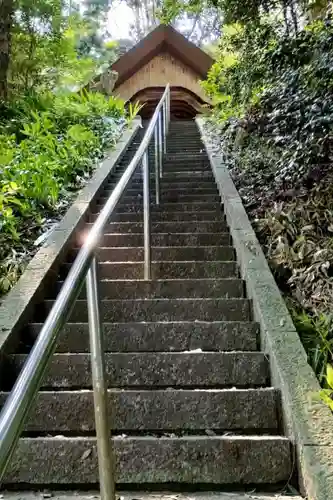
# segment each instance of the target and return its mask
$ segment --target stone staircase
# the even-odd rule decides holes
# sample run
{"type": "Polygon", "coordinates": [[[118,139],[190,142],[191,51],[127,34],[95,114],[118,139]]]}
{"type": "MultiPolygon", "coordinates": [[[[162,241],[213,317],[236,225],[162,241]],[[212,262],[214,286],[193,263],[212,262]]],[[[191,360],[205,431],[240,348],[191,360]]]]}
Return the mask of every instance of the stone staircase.
{"type": "MultiPolygon", "coordinates": [[[[281,491],[290,482],[293,472],[291,443],[282,434],[279,391],[270,386],[269,360],[260,349],[258,325],[252,319],[251,304],[245,295],[245,286],[239,276],[236,258],[212,173],[195,122],[171,122],[167,153],[161,185],[161,205],[157,208],[152,188],[152,282],[143,282],[142,173],[137,173],[105,231],[99,250],[102,306],[111,417],[117,463],[117,481],[123,488],[176,489],[188,490],[217,488],[237,490],[253,488],[268,492],[281,491]]],[[[87,308],[83,291],[61,339],[26,429],[5,480],[5,486],[12,488],[87,489],[98,484],[88,339],[87,308]]],[[[2,368],[2,391],[9,390],[50,308],[75,255],[74,249],[61,269],[58,280],[22,334],[21,347],[2,368]]],[[[140,130],[93,209],[87,227],[91,224],[140,143],[144,130],[140,130]]]]}

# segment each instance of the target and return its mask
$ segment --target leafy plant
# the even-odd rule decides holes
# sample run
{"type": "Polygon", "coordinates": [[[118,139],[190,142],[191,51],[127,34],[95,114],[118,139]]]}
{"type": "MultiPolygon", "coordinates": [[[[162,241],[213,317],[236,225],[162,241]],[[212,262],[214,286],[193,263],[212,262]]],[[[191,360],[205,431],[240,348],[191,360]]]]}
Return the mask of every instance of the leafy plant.
{"type": "Polygon", "coordinates": [[[132,102],[129,103],[127,113],[127,123],[130,124],[138,114],[140,111],[145,105],[145,103],[141,103],[138,101],[133,104],[132,102]]]}
{"type": "Polygon", "coordinates": [[[17,112],[18,120],[15,126],[15,134],[2,134],[0,148],[0,211],[1,215],[0,232],[0,292],[6,292],[16,280],[24,266],[26,260],[20,258],[32,247],[33,241],[45,227],[46,221],[58,216],[59,210],[63,211],[75,190],[82,186],[93,170],[96,161],[102,157],[106,148],[112,147],[125,123],[124,103],[117,98],[106,98],[102,95],[83,92],[79,94],[41,95],[41,100],[35,99],[20,104],[17,112]],[[23,108],[26,114],[22,119],[21,112],[23,108]]]}
{"type": "Polygon", "coordinates": [[[320,396],[322,400],[326,403],[329,408],[333,411],[333,367],[331,364],[327,364],[326,371],[326,383],[328,387],[329,388],[322,389],[320,392],[320,396]]]}
{"type": "Polygon", "coordinates": [[[321,384],[325,386],[326,382],[326,378],[327,366],[333,362],[333,318],[330,316],[322,314],[309,314],[304,311],[298,312],[292,308],[291,310],[293,319],[298,331],[303,344],[307,352],[310,365],[316,373],[321,384]]]}
{"type": "Polygon", "coordinates": [[[331,313],[333,298],[333,187],[332,151],[333,109],[332,105],[333,25],[330,18],[316,20],[299,29],[286,30],[285,20],[277,19],[262,10],[244,17],[244,2],[221,2],[229,15],[225,17],[234,23],[225,30],[220,42],[217,59],[202,86],[215,104],[206,131],[213,140],[232,176],[250,216],[277,282],[286,299],[295,324],[308,356],[308,360],[325,390],[326,400],[332,409],[332,385],[327,386],[328,372],[333,364],[333,337],[331,313]]]}

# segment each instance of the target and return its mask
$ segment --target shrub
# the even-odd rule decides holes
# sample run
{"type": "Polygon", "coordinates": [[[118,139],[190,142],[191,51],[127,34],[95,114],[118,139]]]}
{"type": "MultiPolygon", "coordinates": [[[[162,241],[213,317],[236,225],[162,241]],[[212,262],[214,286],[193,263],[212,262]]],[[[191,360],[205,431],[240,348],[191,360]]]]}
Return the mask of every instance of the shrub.
{"type": "Polygon", "coordinates": [[[234,26],[220,43],[220,57],[203,85],[216,104],[207,130],[214,138],[233,177],[256,230],[278,284],[285,296],[311,365],[325,389],[321,396],[327,403],[333,387],[325,382],[333,360],[332,349],[333,336],[331,313],[333,298],[333,186],[332,150],[333,108],[332,100],[333,26],[330,20],[314,22],[292,37],[286,35],[277,23],[263,19],[258,23],[248,23],[244,26],[234,26]]]}
{"type": "Polygon", "coordinates": [[[107,99],[101,94],[84,92],[79,95],[37,96],[8,105],[1,126],[0,149],[0,292],[6,292],[15,281],[24,266],[21,261],[27,260],[35,238],[64,207],[74,191],[81,186],[90,175],[97,160],[102,157],[106,148],[110,148],[114,145],[125,122],[124,102],[112,97],[107,99]]]}

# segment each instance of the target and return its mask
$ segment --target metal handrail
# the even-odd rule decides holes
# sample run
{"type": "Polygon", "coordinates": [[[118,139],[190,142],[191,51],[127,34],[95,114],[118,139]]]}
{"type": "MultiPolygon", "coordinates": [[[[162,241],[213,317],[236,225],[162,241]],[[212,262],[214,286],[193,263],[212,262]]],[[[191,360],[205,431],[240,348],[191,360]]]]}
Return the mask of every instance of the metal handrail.
{"type": "Polygon", "coordinates": [[[111,500],[115,498],[114,460],[108,420],[107,387],[105,376],[105,366],[98,287],[96,250],[105,226],[122,196],[138,165],[142,160],[143,176],[144,247],[144,280],[151,280],[150,223],[150,204],[148,148],[154,133],[155,147],[155,176],[156,204],[160,203],[160,194],[159,181],[162,176],[162,156],[166,149],[166,139],[170,118],[170,87],[168,83],[158,104],[139,148],[111,194],[89,233],[76,258],[17,380],[0,414],[0,480],[2,479],[11,459],[28,416],[31,407],[40,388],[44,374],[55,350],[59,334],[69,317],[83,285],[86,280],[91,360],[99,473],[101,500],[111,500]]]}

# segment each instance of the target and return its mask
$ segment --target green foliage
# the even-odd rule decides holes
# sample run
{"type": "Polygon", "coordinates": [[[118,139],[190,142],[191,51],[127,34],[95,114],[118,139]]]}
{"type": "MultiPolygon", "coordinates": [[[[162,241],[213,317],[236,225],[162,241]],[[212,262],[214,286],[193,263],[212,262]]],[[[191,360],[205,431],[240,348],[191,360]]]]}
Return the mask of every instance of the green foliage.
{"type": "Polygon", "coordinates": [[[214,6],[214,0],[206,2],[205,0],[164,0],[161,10],[160,14],[160,18],[163,23],[167,24],[171,24],[174,19],[184,12],[188,14],[198,14],[202,13],[203,9],[210,5],[214,6]]]}
{"type": "Polygon", "coordinates": [[[126,111],[123,102],[119,99],[106,97],[101,94],[79,91],[114,59],[116,51],[114,42],[106,40],[104,21],[109,4],[109,0],[86,0],[83,5],[75,0],[69,2],[62,0],[20,0],[16,2],[6,1],[6,8],[11,20],[3,24],[0,38],[11,42],[0,47],[0,52],[6,50],[6,67],[1,68],[0,92],[3,99],[0,103],[0,294],[7,291],[14,284],[34,250],[33,242],[40,233],[45,231],[64,210],[76,189],[82,186],[91,173],[97,159],[101,158],[106,148],[112,147],[126,121],[126,111]]]}
{"type": "Polygon", "coordinates": [[[326,381],[328,388],[322,389],[320,392],[320,396],[322,400],[326,403],[329,408],[333,411],[333,367],[331,364],[327,364],[326,371],[326,381]]]}
{"type": "Polygon", "coordinates": [[[132,102],[129,103],[127,113],[127,120],[128,124],[130,124],[138,114],[143,107],[144,107],[145,103],[141,103],[138,101],[133,104],[132,102]]]}
{"type": "Polygon", "coordinates": [[[63,0],[38,0],[33,2],[29,0],[20,0],[13,4],[13,22],[10,33],[11,39],[11,50],[8,77],[9,97],[21,96],[32,91],[37,92],[68,90],[78,90],[90,81],[92,77],[107,67],[116,57],[116,43],[106,40],[107,35],[102,27],[108,7],[108,1],[93,0],[85,3],[84,9],[74,0],[69,4],[63,0]]]}
{"type": "Polygon", "coordinates": [[[225,129],[235,129],[235,122],[224,122],[231,117],[238,117],[243,119],[236,124],[262,144],[264,150],[269,149],[274,152],[274,163],[271,167],[278,188],[287,184],[295,186],[312,178],[318,165],[328,164],[331,160],[331,132],[333,124],[333,106],[331,97],[333,58],[333,24],[329,21],[318,21],[307,27],[294,38],[286,38],[279,30],[279,25],[270,22],[262,21],[259,26],[249,25],[235,28],[223,37],[220,47],[220,57],[211,70],[207,80],[203,85],[215,104],[215,116],[217,121],[225,123],[225,129]]]}
{"type": "Polygon", "coordinates": [[[271,15],[272,7],[270,3],[267,15],[263,9],[251,12],[251,2],[247,14],[241,12],[243,2],[228,2],[226,19],[234,24],[224,27],[224,33],[219,45],[218,56],[203,86],[215,105],[207,133],[215,138],[217,149],[221,151],[254,225],[278,284],[287,299],[296,326],[307,353],[309,362],[323,387],[321,398],[333,409],[333,382],[332,378],[333,352],[333,335],[331,311],[333,299],[333,199],[332,140],[333,118],[332,89],[333,50],[333,25],[330,19],[317,19],[299,31],[297,18],[293,31],[282,16],[278,19],[271,15]]]}
{"type": "MultiPolygon", "coordinates": [[[[306,351],[307,351],[309,363],[317,375],[321,384],[325,387],[327,387],[327,370],[331,371],[329,367],[333,360],[333,326],[332,317],[324,314],[318,314],[310,315],[303,311],[301,312],[296,312],[295,310],[291,309],[294,322],[306,351]]],[[[333,385],[328,386],[333,389],[333,385]]],[[[330,377],[330,382],[332,381],[330,377]]]]}
{"type": "Polygon", "coordinates": [[[255,22],[259,23],[263,15],[269,14],[273,17],[284,17],[286,31],[294,30],[298,31],[299,17],[300,14],[304,16],[311,21],[317,18],[323,18],[328,10],[332,9],[331,3],[327,0],[296,0],[291,2],[290,0],[164,0],[161,11],[162,20],[166,23],[171,23],[175,17],[184,12],[202,14],[203,10],[209,8],[217,8],[223,13],[224,23],[227,24],[238,22],[244,25],[255,22]]]}
{"type": "Polygon", "coordinates": [[[9,78],[9,85],[12,96],[22,95],[32,92],[43,92],[47,90],[64,89],[74,87],[79,88],[89,81],[97,70],[96,62],[90,57],[78,57],[77,45],[88,29],[84,21],[75,15],[55,21],[59,17],[58,11],[51,13],[51,23],[44,12],[35,12],[36,8],[27,10],[20,23],[14,27],[12,39],[12,48],[9,78]]]}
{"type": "Polygon", "coordinates": [[[105,148],[113,146],[125,121],[124,103],[115,98],[106,99],[102,94],[82,92],[81,94],[43,95],[38,100],[36,96],[28,102],[21,101],[11,103],[6,109],[8,115],[13,117],[8,123],[4,121],[2,127],[3,133],[0,137],[0,211],[1,215],[0,232],[0,291],[6,292],[16,279],[21,269],[20,261],[16,263],[14,257],[23,253],[27,243],[31,245],[31,237],[44,228],[46,220],[55,216],[61,209],[65,200],[71,198],[71,194],[84,183],[91,173],[97,160],[102,157],[105,148]],[[16,250],[13,258],[12,248],[16,250]]]}
{"type": "Polygon", "coordinates": [[[270,67],[267,63],[269,48],[275,46],[278,27],[269,20],[264,19],[259,25],[251,24],[246,25],[236,24],[225,26],[219,48],[219,55],[216,62],[211,69],[203,86],[206,92],[218,106],[216,110],[225,113],[225,102],[230,110],[231,116],[237,116],[241,113],[245,113],[249,106],[256,102],[258,93],[268,85],[272,78],[270,67]]]}

